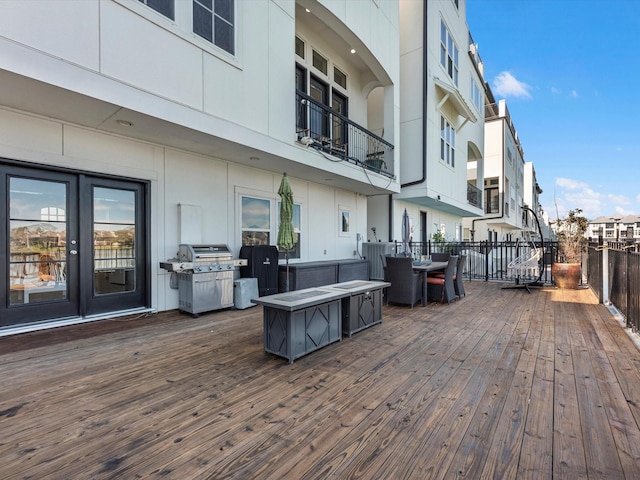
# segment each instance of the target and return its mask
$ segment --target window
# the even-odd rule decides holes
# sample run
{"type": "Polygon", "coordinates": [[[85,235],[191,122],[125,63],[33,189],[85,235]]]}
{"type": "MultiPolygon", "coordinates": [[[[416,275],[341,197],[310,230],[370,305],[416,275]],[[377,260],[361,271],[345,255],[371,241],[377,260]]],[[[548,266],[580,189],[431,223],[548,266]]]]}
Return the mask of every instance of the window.
{"type": "Polygon", "coordinates": [[[473,103],[476,107],[479,112],[482,112],[483,98],[480,93],[480,89],[477,84],[472,75],[470,85],[471,83],[471,98],[473,103]]]}
{"type": "Polygon", "coordinates": [[[297,36],[295,38],[295,51],[296,55],[304,59],[305,57],[305,45],[304,41],[297,36]]]}
{"type": "Polygon", "coordinates": [[[440,60],[441,64],[445,69],[450,78],[451,78],[456,86],[458,85],[458,59],[459,53],[458,48],[454,41],[443,20],[441,20],[441,47],[440,60]]]}
{"type": "Polygon", "coordinates": [[[271,201],[267,199],[243,196],[241,201],[242,203],[242,246],[266,245],[270,245],[271,223],[271,201]]]}
{"type": "MultiPolygon", "coordinates": [[[[280,204],[280,200],[247,196],[242,195],[241,198],[241,228],[242,246],[269,245],[275,244],[277,240],[278,228],[278,215],[280,204]]],[[[289,253],[289,259],[301,258],[300,244],[301,226],[301,205],[294,203],[292,222],[296,236],[296,245],[289,253]]],[[[279,257],[284,258],[284,252],[281,252],[279,257]]]]}
{"type": "Polygon", "coordinates": [[[234,41],[234,4],[233,0],[193,0],[193,32],[231,54],[235,54],[234,41]]]}
{"type": "Polygon", "coordinates": [[[447,120],[441,115],[441,160],[452,167],[455,167],[455,130],[447,120]]]}
{"type": "Polygon", "coordinates": [[[328,67],[327,69],[328,64],[327,59],[324,58],[324,57],[314,50],[313,52],[313,56],[312,63],[314,67],[324,74],[327,75],[328,71],[328,67]]]}
{"type": "Polygon", "coordinates": [[[174,0],[138,0],[142,3],[170,19],[175,21],[174,8],[174,0]]]}
{"type": "Polygon", "coordinates": [[[339,70],[338,68],[334,67],[334,79],[335,83],[345,89],[347,88],[347,79],[346,74],[339,70]]]}

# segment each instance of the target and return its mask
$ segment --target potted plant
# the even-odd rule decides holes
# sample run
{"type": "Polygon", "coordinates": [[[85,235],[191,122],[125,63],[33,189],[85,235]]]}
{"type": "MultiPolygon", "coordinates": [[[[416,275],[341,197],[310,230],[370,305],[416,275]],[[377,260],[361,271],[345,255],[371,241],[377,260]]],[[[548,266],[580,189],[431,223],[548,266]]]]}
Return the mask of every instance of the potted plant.
{"type": "Polygon", "coordinates": [[[559,253],[557,262],[552,265],[552,274],[556,285],[560,288],[577,289],[581,276],[581,267],[582,257],[585,250],[586,241],[585,236],[588,226],[588,220],[582,214],[582,209],[573,209],[568,212],[565,218],[558,218],[556,221],[556,234],[558,242],[559,253]]]}

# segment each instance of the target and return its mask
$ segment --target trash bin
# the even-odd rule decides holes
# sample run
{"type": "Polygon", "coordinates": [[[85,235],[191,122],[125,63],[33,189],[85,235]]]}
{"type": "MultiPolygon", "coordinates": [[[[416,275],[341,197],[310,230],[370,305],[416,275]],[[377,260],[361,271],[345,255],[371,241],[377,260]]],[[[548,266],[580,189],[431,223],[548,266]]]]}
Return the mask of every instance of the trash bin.
{"type": "Polygon", "coordinates": [[[258,286],[258,280],[255,278],[242,278],[234,281],[234,307],[237,309],[244,309],[257,305],[254,303],[250,300],[259,297],[258,286]]]}

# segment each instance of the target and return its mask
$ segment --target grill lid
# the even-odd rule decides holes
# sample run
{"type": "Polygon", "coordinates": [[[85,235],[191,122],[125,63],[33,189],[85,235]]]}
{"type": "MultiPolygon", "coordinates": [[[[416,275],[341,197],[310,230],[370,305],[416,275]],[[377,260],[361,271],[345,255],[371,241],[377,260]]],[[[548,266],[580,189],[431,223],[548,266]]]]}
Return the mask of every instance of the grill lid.
{"type": "Polygon", "coordinates": [[[192,262],[207,259],[218,259],[223,258],[227,259],[232,257],[232,253],[227,245],[219,244],[220,245],[210,244],[197,245],[187,244],[179,244],[178,257],[179,261],[192,262]]]}

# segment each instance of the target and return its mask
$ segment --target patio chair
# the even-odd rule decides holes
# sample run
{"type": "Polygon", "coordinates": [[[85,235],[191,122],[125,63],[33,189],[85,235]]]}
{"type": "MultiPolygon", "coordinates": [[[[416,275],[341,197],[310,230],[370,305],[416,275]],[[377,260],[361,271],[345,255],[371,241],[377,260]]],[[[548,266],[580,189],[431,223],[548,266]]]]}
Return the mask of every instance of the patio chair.
{"type": "Polygon", "coordinates": [[[386,259],[387,266],[386,270],[387,274],[387,281],[391,283],[391,286],[387,288],[387,303],[408,304],[412,307],[420,300],[424,305],[423,290],[423,273],[413,272],[413,259],[409,257],[388,257],[386,259]]]}
{"type": "MultiPolygon", "coordinates": [[[[451,256],[450,253],[439,252],[435,252],[430,255],[431,260],[434,262],[447,262],[451,256]]],[[[427,276],[432,277],[438,277],[444,274],[440,271],[430,271],[432,272],[427,272],[427,276]]]]}
{"type": "MultiPolygon", "coordinates": [[[[453,278],[455,293],[459,298],[466,295],[462,279],[462,275],[466,262],[466,255],[459,255],[455,271],[453,278]]],[[[434,276],[440,278],[445,278],[445,274],[441,272],[437,272],[434,276]]]]}
{"type": "Polygon", "coordinates": [[[427,299],[431,299],[437,301],[449,303],[456,298],[455,287],[453,278],[458,262],[458,256],[450,256],[448,263],[443,276],[429,276],[426,278],[427,292],[427,299]]]}

